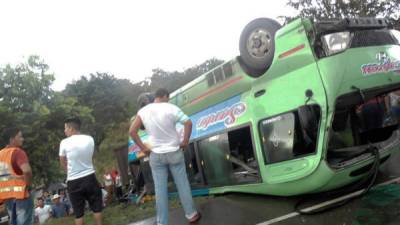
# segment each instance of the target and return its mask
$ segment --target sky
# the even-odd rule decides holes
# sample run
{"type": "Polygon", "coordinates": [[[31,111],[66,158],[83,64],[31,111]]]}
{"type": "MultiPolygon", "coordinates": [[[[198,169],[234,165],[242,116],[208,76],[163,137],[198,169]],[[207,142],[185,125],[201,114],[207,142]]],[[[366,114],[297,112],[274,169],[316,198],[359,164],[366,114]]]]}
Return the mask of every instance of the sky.
{"type": "Polygon", "coordinates": [[[55,74],[55,81],[52,87],[55,91],[65,89],[66,84],[78,79],[83,75],[99,72],[107,72],[118,78],[128,79],[135,83],[152,75],[152,69],[158,68],[168,71],[181,71],[202,63],[206,60],[214,57],[223,60],[228,60],[238,55],[240,33],[247,23],[254,19],[261,17],[267,17],[275,19],[279,16],[288,15],[294,15],[295,11],[286,5],[287,0],[248,0],[244,1],[234,0],[202,0],[198,1],[182,0],[109,0],[0,0],[0,23],[1,27],[0,46],[0,66],[25,62],[29,55],[39,55],[50,67],[50,71],[55,74]]]}

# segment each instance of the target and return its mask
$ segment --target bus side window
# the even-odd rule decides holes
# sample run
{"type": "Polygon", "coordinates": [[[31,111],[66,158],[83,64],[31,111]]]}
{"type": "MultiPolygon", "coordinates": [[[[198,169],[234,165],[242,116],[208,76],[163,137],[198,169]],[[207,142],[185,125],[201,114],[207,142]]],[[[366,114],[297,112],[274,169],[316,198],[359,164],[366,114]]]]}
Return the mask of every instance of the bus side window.
{"type": "Polygon", "coordinates": [[[229,62],[230,63],[225,63],[227,64],[223,65],[223,69],[225,77],[226,78],[228,78],[232,76],[233,74],[232,64],[229,62]]]}
{"type": "Polygon", "coordinates": [[[266,163],[274,163],[293,159],[302,156],[314,153],[316,149],[319,122],[320,120],[320,108],[316,105],[301,107],[297,110],[260,121],[260,129],[264,154],[266,157],[266,163]]]}
{"type": "Polygon", "coordinates": [[[176,99],[176,103],[175,104],[179,106],[182,106],[184,102],[184,101],[183,97],[181,93],[179,93],[178,95],[177,93],[176,99]]]}
{"type": "Polygon", "coordinates": [[[216,68],[213,73],[214,73],[215,78],[217,83],[218,83],[224,80],[225,79],[224,76],[222,69],[219,67],[220,68],[216,68]]]}
{"type": "Polygon", "coordinates": [[[211,72],[207,74],[207,82],[209,87],[213,86],[216,82],[215,77],[214,79],[214,74],[211,72]]]}

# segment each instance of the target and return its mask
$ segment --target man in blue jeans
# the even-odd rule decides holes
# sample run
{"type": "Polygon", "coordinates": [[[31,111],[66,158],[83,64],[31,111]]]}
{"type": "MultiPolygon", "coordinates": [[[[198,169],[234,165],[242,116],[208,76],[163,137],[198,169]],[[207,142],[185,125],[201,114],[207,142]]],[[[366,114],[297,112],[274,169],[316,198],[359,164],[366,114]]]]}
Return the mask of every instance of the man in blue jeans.
{"type": "Polygon", "coordinates": [[[132,138],[141,150],[150,154],[150,163],[155,187],[157,216],[157,225],[168,225],[168,169],[170,169],[177,187],[181,203],[183,207],[186,217],[190,223],[194,223],[198,221],[202,215],[195,209],[187,176],[184,158],[183,149],[188,146],[192,127],[192,123],[188,116],[183,113],[178,107],[172,104],[168,103],[169,99],[169,92],[165,89],[160,89],[156,90],[154,103],[149,104],[139,110],[136,117],[132,123],[129,132],[132,138]],[[143,124],[149,137],[151,148],[143,144],[138,134],[138,130],[143,124]],[[182,123],[184,126],[184,137],[182,143],[176,128],[176,123],[182,123]]]}

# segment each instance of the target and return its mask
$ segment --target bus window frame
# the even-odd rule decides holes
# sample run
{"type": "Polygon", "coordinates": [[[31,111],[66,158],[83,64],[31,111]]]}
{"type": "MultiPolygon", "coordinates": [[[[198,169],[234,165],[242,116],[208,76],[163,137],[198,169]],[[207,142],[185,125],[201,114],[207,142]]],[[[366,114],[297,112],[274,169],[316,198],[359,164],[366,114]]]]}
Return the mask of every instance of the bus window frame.
{"type": "Polygon", "coordinates": [[[257,129],[259,136],[259,141],[261,148],[262,155],[263,157],[264,165],[272,165],[274,164],[288,162],[302,158],[309,157],[307,156],[317,155],[318,153],[320,134],[322,115],[322,109],[321,105],[314,103],[316,104],[310,104],[307,106],[318,106],[319,108],[319,117],[317,134],[316,139],[316,143],[315,150],[311,153],[310,153],[299,155],[290,159],[271,162],[267,162],[267,157],[264,145],[262,140],[263,136],[261,130],[262,122],[269,119],[276,118],[276,117],[290,113],[298,112],[298,110],[300,106],[294,109],[277,114],[268,117],[262,118],[258,121],[257,128],[257,129]]]}

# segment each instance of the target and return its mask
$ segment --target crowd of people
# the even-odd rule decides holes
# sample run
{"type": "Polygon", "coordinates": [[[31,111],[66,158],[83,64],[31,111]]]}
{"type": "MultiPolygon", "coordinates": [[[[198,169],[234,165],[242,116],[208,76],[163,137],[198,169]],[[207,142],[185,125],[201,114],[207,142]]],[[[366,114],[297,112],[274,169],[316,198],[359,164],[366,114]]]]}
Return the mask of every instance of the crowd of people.
{"type": "MultiPolygon", "coordinates": [[[[36,198],[34,203],[35,207],[34,214],[34,223],[43,224],[47,221],[52,218],[59,218],[68,216],[73,215],[73,209],[69,198],[66,189],[60,189],[52,194],[46,190],[42,190],[40,196],[36,198]]],[[[120,203],[123,196],[122,183],[121,178],[117,170],[115,168],[103,175],[102,192],[103,207],[110,205],[114,202],[120,203]]],[[[40,194],[40,191],[36,192],[40,194]]]]}
{"type": "Polygon", "coordinates": [[[122,201],[123,193],[123,187],[121,177],[118,171],[115,168],[110,171],[105,173],[103,176],[103,187],[104,191],[105,191],[103,196],[104,202],[103,200],[104,206],[110,205],[115,199],[118,202],[122,201]]]}
{"type": "Polygon", "coordinates": [[[35,210],[34,214],[35,216],[35,222],[40,224],[44,223],[51,218],[60,218],[74,214],[68,197],[66,194],[64,189],[60,189],[58,192],[51,196],[48,191],[44,190],[42,195],[36,199],[35,210]]]}

